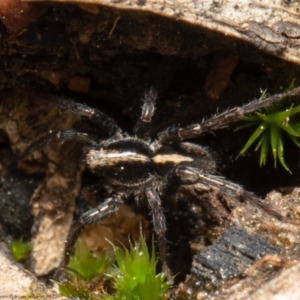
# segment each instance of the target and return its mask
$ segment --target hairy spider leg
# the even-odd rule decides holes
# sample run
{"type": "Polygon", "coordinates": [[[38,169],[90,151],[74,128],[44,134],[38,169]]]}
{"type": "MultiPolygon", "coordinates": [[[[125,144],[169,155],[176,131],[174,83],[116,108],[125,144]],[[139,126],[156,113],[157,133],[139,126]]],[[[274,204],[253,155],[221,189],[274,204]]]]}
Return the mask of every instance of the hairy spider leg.
{"type": "Polygon", "coordinates": [[[122,131],[115,121],[106,114],[96,109],[90,107],[85,104],[78,103],[73,101],[72,100],[67,98],[63,98],[53,97],[53,100],[50,100],[55,104],[63,108],[76,114],[77,114],[88,117],[92,122],[96,124],[100,127],[105,130],[109,136],[113,136],[118,137],[120,134],[122,137],[122,131]]]}
{"type": "Polygon", "coordinates": [[[62,142],[69,141],[74,141],[88,143],[92,145],[98,145],[95,141],[95,137],[92,136],[86,133],[80,132],[73,130],[62,130],[60,131],[55,131],[45,135],[41,137],[28,146],[25,150],[21,155],[20,157],[21,159],[25,157],[31,153],[35,151],[40,150],[56,140],[58,140],[62,142]]]}
{"type": "Polygon", "coordinates": [[[166,230],[167,230],[165,217],[163,212],[163,208],[161,206],[161,200],[159,196],[154,187],[151,187],[145,190],[145,192],[147,197],[148,203],[151,209],[150,215],[152,215],[153,225],[154,230],[157,236],[157,240],[159,251],[159,255],[163,270],[165,273],[166,277],[170,284],[174,282],[169,268],[167,262],[167,248],[165,234],[166,230]]]}
{"type": "Polygon", "coordinates": [[[261,198],[257,197],[254,193],[244,190],[242,186],[231,182],[223,178],[223,177],[210,174],[203,172],[198,169],[192,167],[178,166],[175,172],[182,184],[194,184],[200,182],[210,187],[221,191],[221,192],[230,196],[237,197],[244,201],[248,201],[252,203],[270,215],[274,216],[278,220],[282,222],[300,226],[300,222],[295,221],[283,216],[277,212],[271,207],[263,202],[261,198]]]}
{"type": "Polygon", "coordinates": [[[279,94],[272,95],[266,99],[255,100],[241,107],[235,107],[221,113],[215,115],[199,124],[194,124],[183,128],[174,125],[159,133],[158,138],[159,143],[166,144],[174,143],[182,141],[188,139],[195,138],[206,132],[221,129],[236,121],[240,120],[240,118],[249,113],[254,112],[260,109],[274,104],[278,102],[284,98],[294,96],[300,94],[300,86],[293,89],[279,94]]]}
{"type": "Polygon", "coordinates": [[[85,116],[88,118],[106,132],[109,136],[122,137],[122,130],[113,119],[106,114],[96,109],[90,107],[85,104],[75,102],[69,98],[55,96],[48,94],[32,92],[27,90],[22,90],[22,92],[26,94],[34,97],[38,97],[45,100],[49,101],[59,107],[63,108],[64,110],[72,112],[78,115],[85,116]]]}
{"type": "Polygon", "coordinates": [[[121,194],[115,194],[108,198],[102,203],[96,207],[84,213],[80,216],[79,220],[74,221],[71,226],[66,242],[64,256],[64,258],[60,265],[59,269],[64,269],[68,264],[70,256],[74,253],[74,246],[84,226],[84,225],[93,224],[98,222],[102,220],[119,209],[120,205],[124,203],[123,198],[125,195],[121,194]]]}
{"type": "Polygon", "coordinates": [[[155,110],[155,104],[157,97],[157,91],[155,91],[152,87],[151,89],[147,91],[142,99],[143,103],[141,111],[141,114],[134,128],[134,132],[138,138],[144,139],[145,140],[149,140],[150,134],[152,117],[153,117],[155,110]]]}

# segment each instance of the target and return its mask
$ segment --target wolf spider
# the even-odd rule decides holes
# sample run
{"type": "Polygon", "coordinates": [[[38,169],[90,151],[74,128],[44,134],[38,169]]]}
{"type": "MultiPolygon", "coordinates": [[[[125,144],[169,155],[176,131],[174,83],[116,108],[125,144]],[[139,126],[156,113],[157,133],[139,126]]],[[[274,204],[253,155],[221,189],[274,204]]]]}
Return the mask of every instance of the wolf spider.
{"type": "Polygon", "coordinates": [[[146,196],[151,212],[153,228],[156,233],[160,259],[168,280],[172,282],[171,272],[167,264],[167,251],[165,235],[167,228],[160,196],[166,194],[182,185],[202,183],[225,194],[249,201],[281,221],[299,225],[296,221],[292,221],[282,216],[269,206],[265,205],[257,196],[245,190],[240,186],[213,174],[215,162],[210,153],[203,146],[183,141],[198,137],[204,133],[223,128],[234,122],[238,121],[244,115],[274,104],[286,97],[300,94],[300,86],[289,91],[271,96],[264,100],[255,100],[241,107],[234,107],[199,123],[184,127],[174,125],[159,133],[157,139],[151,141],[149,137],[151,121],[155,110],[156,93],[152,89],[144,95],[141,114],[134,129],[135,136],[131,136],[122,130],[111,117],[100,111],[68,99],[55,98],[51,99],[56,105],[68,111],[87,117],[105,132],[109,138],[104,139],[73,130],[65,130],[53,132],[44,136],[31,144],[23,153],[23,157],[47,145],[52,141],[57,139],[62,142],[73,140],[90,145],[84,148],[86,165],[92,172],[101,177],[114,192],[98,206],[82,214],[78,221],[73,222],[67,241],[63,265],[67,263],[69,255],[83,226],[87,224],[98,222],[112,213],[117,211],[127,198],[133,195],[137,200],[141,195],[146,196]]]}

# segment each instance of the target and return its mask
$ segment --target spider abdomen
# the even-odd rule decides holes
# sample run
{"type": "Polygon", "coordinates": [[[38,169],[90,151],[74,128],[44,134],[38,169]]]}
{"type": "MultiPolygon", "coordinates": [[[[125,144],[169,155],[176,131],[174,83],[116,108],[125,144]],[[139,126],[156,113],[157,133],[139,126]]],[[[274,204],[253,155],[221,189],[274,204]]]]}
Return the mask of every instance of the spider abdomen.
{"type": "Polygon", "coordinates": [[[153,180],[153,169],[152,152],[149,146],[144,141],[133,138],[126,138],[126,139],[114,141],[107,144],[100,149],[92,149],[88,151],[86,158],[87,163],[90,169],[96,174],[104,177],[113,184],[122,186],[135,187],[143,185],[153,180]]]}

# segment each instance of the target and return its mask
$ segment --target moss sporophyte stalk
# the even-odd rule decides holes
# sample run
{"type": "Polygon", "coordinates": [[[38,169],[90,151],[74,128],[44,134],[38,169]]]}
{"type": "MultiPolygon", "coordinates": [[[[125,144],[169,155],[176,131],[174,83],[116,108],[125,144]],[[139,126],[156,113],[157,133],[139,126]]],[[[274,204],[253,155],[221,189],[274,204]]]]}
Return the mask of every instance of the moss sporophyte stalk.
{"type": "MultiPolygon", "coordinates": [[[[245,120],[245,124],[239,126],[236,130],[249,127],[256,127],[255,131],[252,134],[241,151],[239,155],[243,154],[248,150],[250,146],[256,142],[255,151],[260,150],[260,155],[259,164],[261,166],[266,164],[267,156],[270,151],[272,152],[275,168],[277,165],[277,159],[280,163],[284,168],[284,169],[291,173],[291,172],[284,159],[284,136],[288,137],[296,146],[300,148],[300,119],[298,114],[300,111],[300,105],[295,106],[289,103],[289,99],[284,98],[281,102],[275,105],[266,107],[259,112],[256,112],[250,115],[244,116],[240,119],[245,120]]],[[[267,97],[266,92],[263,92],[260,101],[262,101],[267,97]]],[[[293,88],[293,83],[288,89],[289,90],[293,88]]]]}

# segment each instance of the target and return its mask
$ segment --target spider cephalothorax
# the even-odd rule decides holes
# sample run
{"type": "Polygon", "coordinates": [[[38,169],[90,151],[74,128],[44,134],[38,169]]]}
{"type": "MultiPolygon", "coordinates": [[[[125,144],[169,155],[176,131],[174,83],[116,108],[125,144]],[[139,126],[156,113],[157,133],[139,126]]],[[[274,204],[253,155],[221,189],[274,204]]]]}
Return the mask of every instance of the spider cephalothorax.
{"type": "Polygon", "coordinates": [[[154,151],[152,145],[140,139],[128,137],[127,138],[105,142],[96,147],[89,149],[86,154],[86,162],[90,169],[96,174],[100,176],[104,176],[111,184],[131,188],[147,187],[154,185],[157,177],[162,177],[167,174],[177,165],[194,166],[199,165],[203,165],[203,169],[207,168],[209,163],[212,170],[214,163],[208,152],[196,145],[188,143],[180,143],[175,147],[177,151],[169,147],[162,147],[158,150],[154,151]],[[201,160],[205,157],[206,161],[201,160]]]}
{"type": "Polygon", "coordinates": [[[172,281],[171,273],[166,262],[166,243],[165,238],[166,224],[160,198],[163,194],[171,193],[181,185],[198,183],[202,183],[225,194],[250,201],[282,221],[288,222],[299,225],[298,223],[288,220],[280,215],[271,208],[266,206],[253,194],[244,190],[241,186],[230,182],[221,177],[214,175],[215,161],[207,150],[199,145],[182,141],[197,137],[206,132],[222,128],[238,120],[244,115],[266,106],[271,105],[288,96],[292,96],[300,93],[299,87],[284,93],[275,95],[263,100],[256,100],[241,107],[235,107],[202,122],[185,127],[172,126],[158,134],[158,138],[152,141],[150,139],[150,123],[155,110],[156,93],[151,89],[143,99],[142,113],[134,129],[135,136],[131,137],[118,126],[114,120],[104,113],[68,99],[52,98],[55,104],[65,109],[90,118],[109,138],[103,139],[84,133],[73,130],[65,130],[51,133],[39,139],[26,149],[23,156],[49,144],[52,140],[57,139],[62,141],[73,140],[89,144],[84,150],[86,164],[91,171],[102,178],[110,187],[111,192],[109,197],[96,207],[82,214],[79,220],[72,225],[67,243],[64,262],[68,261],[68,253],[73,246],[80,230],[84,225],[98,222],[110,214],[118,210],[119,206],[131,195],[137,196],[141,194],[146,196],[151,212],[154,230],[157,236],[160,258],[168,280],[172,281]]]}

